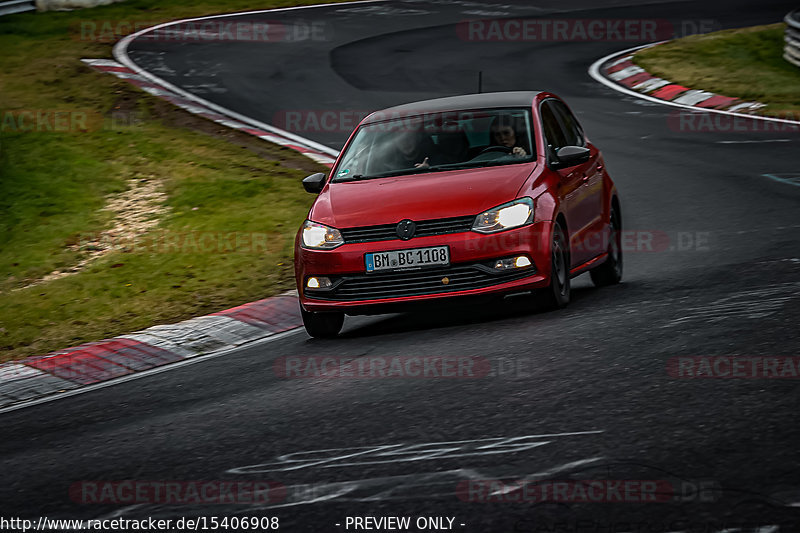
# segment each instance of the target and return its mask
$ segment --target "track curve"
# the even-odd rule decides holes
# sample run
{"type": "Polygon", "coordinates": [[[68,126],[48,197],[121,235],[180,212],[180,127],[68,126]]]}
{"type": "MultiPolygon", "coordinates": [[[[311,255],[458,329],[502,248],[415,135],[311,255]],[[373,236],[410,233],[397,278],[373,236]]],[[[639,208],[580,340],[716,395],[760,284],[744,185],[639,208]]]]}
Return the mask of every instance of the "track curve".
{"type": "MultiPolygon", "coordinates": [[[[506,307],[349,319],[341,339],[322,342],[299,333],[190,367],[1,416],[7,435],[0,444],[5,482],[0,501],[17,515],[65,517],[275,515],[287,531],[337,531],[353,515],[451,516],[462,531],[536,531],[556,522],[574,525],[584,519],[608,530],[624,522],[649,524],[650,530],[683,531],[709,522],[718,529],[742,519],[761,526],[799,518],[790,505],[800,502],[796,379],[674,379],[667,371],[669,359],[684,356],[795,356],[800,346],[800,248],[797,188],[764,177],[768,174],[797,175],[797,134],[780,131],[710,132],[676,128],[668,107],[623,97],[591,80],[585,72],[593,60],[637,42],[464,42],[458,38],[458,23],[473,17],[580,19],[714,20],[723,28],[778,21],[791,7],[785,2],[695,4],[683,2],[595,4],[587,1],[495,4],[444,0],[437,2],[381,2],[237,16],[243,20],[277,20],[291,27],[320,22],[324,38],[272,43],[174,43],[132,40],[127,50],[132,61],[161,78],[214,103],[268,124],[287,119],[287,112],[330,111],[345,115],[418,99],[472,91],[482,70],[485,90],[546,89],[565,97],[604,156],[622,195],[624,227],[657,240],[656,251],[628,250],[624,284],[597,291],[584,278],[575,279],[573,304],[566,310],[543,314],[516,303],[506,307]],[[471,503],[454,496],[460,482],[478,479],[667,480],[675,487],[715,486],[711,498],[688,494],[664,503],[471,503]],[[81,504],[69,499],[69,486],[82,480],[272,480],[289,487],[289,496],[278,504],[205,506],[81,504]],[[282,379],[272,367],[282,357],[311,355],[352,358],[439,355],[485,357],[495,371],[484,379],[282,379]],[[345,459],[357,446],[370,460],[345,459]]],[[[337,150],[350,131],[339,121],[334,128],[296,129],[295,133],[337,150]]]]}

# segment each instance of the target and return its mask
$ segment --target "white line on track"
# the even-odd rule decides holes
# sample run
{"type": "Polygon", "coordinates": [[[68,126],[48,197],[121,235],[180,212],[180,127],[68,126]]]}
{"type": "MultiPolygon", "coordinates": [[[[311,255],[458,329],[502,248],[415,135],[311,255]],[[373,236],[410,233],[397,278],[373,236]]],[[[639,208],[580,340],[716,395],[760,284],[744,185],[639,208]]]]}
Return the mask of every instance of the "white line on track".
{"type": "Polygon", "coordinates": [[[791,185],[796,186],[800,186],[800,177],[795,175],[789,178],[785,178],[775,174],[762,174],[762,176],[766,177],[772,180],[791,185]]]}

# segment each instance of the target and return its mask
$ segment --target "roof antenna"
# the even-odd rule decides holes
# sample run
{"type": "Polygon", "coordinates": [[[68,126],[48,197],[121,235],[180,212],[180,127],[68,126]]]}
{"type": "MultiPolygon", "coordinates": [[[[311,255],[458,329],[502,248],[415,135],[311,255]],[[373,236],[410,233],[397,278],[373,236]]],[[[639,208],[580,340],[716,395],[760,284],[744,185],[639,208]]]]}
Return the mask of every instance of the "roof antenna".
{"type": "Polygon", "coordinates": [[[478,94],[482,93],[482,71],[479,71],[478,74],[478,94]]]}

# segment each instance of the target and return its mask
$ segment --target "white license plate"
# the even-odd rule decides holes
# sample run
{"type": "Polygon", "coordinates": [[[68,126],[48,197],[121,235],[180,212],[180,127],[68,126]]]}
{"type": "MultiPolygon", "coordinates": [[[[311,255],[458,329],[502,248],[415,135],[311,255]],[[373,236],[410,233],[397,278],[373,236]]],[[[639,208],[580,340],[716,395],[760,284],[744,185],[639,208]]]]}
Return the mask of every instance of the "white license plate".
{"type": "Polygon", "coordinates": [[[365,254],[366,268],[366,272],[371,272],[385,270],[393,270],[417,268],[434,265],[449,265],[449,248],[445,246],[369,253],[365,254]]]}

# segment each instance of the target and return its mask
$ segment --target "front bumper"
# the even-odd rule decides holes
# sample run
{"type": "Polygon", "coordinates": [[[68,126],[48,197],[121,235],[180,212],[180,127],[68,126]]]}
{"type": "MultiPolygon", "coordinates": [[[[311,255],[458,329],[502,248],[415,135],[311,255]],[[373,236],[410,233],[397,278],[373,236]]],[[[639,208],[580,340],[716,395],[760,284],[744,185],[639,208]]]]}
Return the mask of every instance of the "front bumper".
{"type": "Polygon", "coordinates": [[[550,249],[552,222],[539,221],[530,225],[490,235],[468,232],[414,238],[408,241],[398,240],[345,244],[333,250],[308,250],[296,244],[295,257],[296,279],[302,305],[308,312],[341,311],[361,314],[390,305],[448,299],[465,296],[498,295],[535,289],[549,285],[550,249]],[[365,253],[430,247],[448,245],[450,252],[450,265],[446,267],[431,267],[413,270],[365,273],[365,253]],[[500,271],[491,268],[495,260],[524,255],[531,259],[532,266],[500,271]],[[333,285],[325,290],[304,288],[304,281],[311,276],[325,276],[331,278],[333,285]]]}

